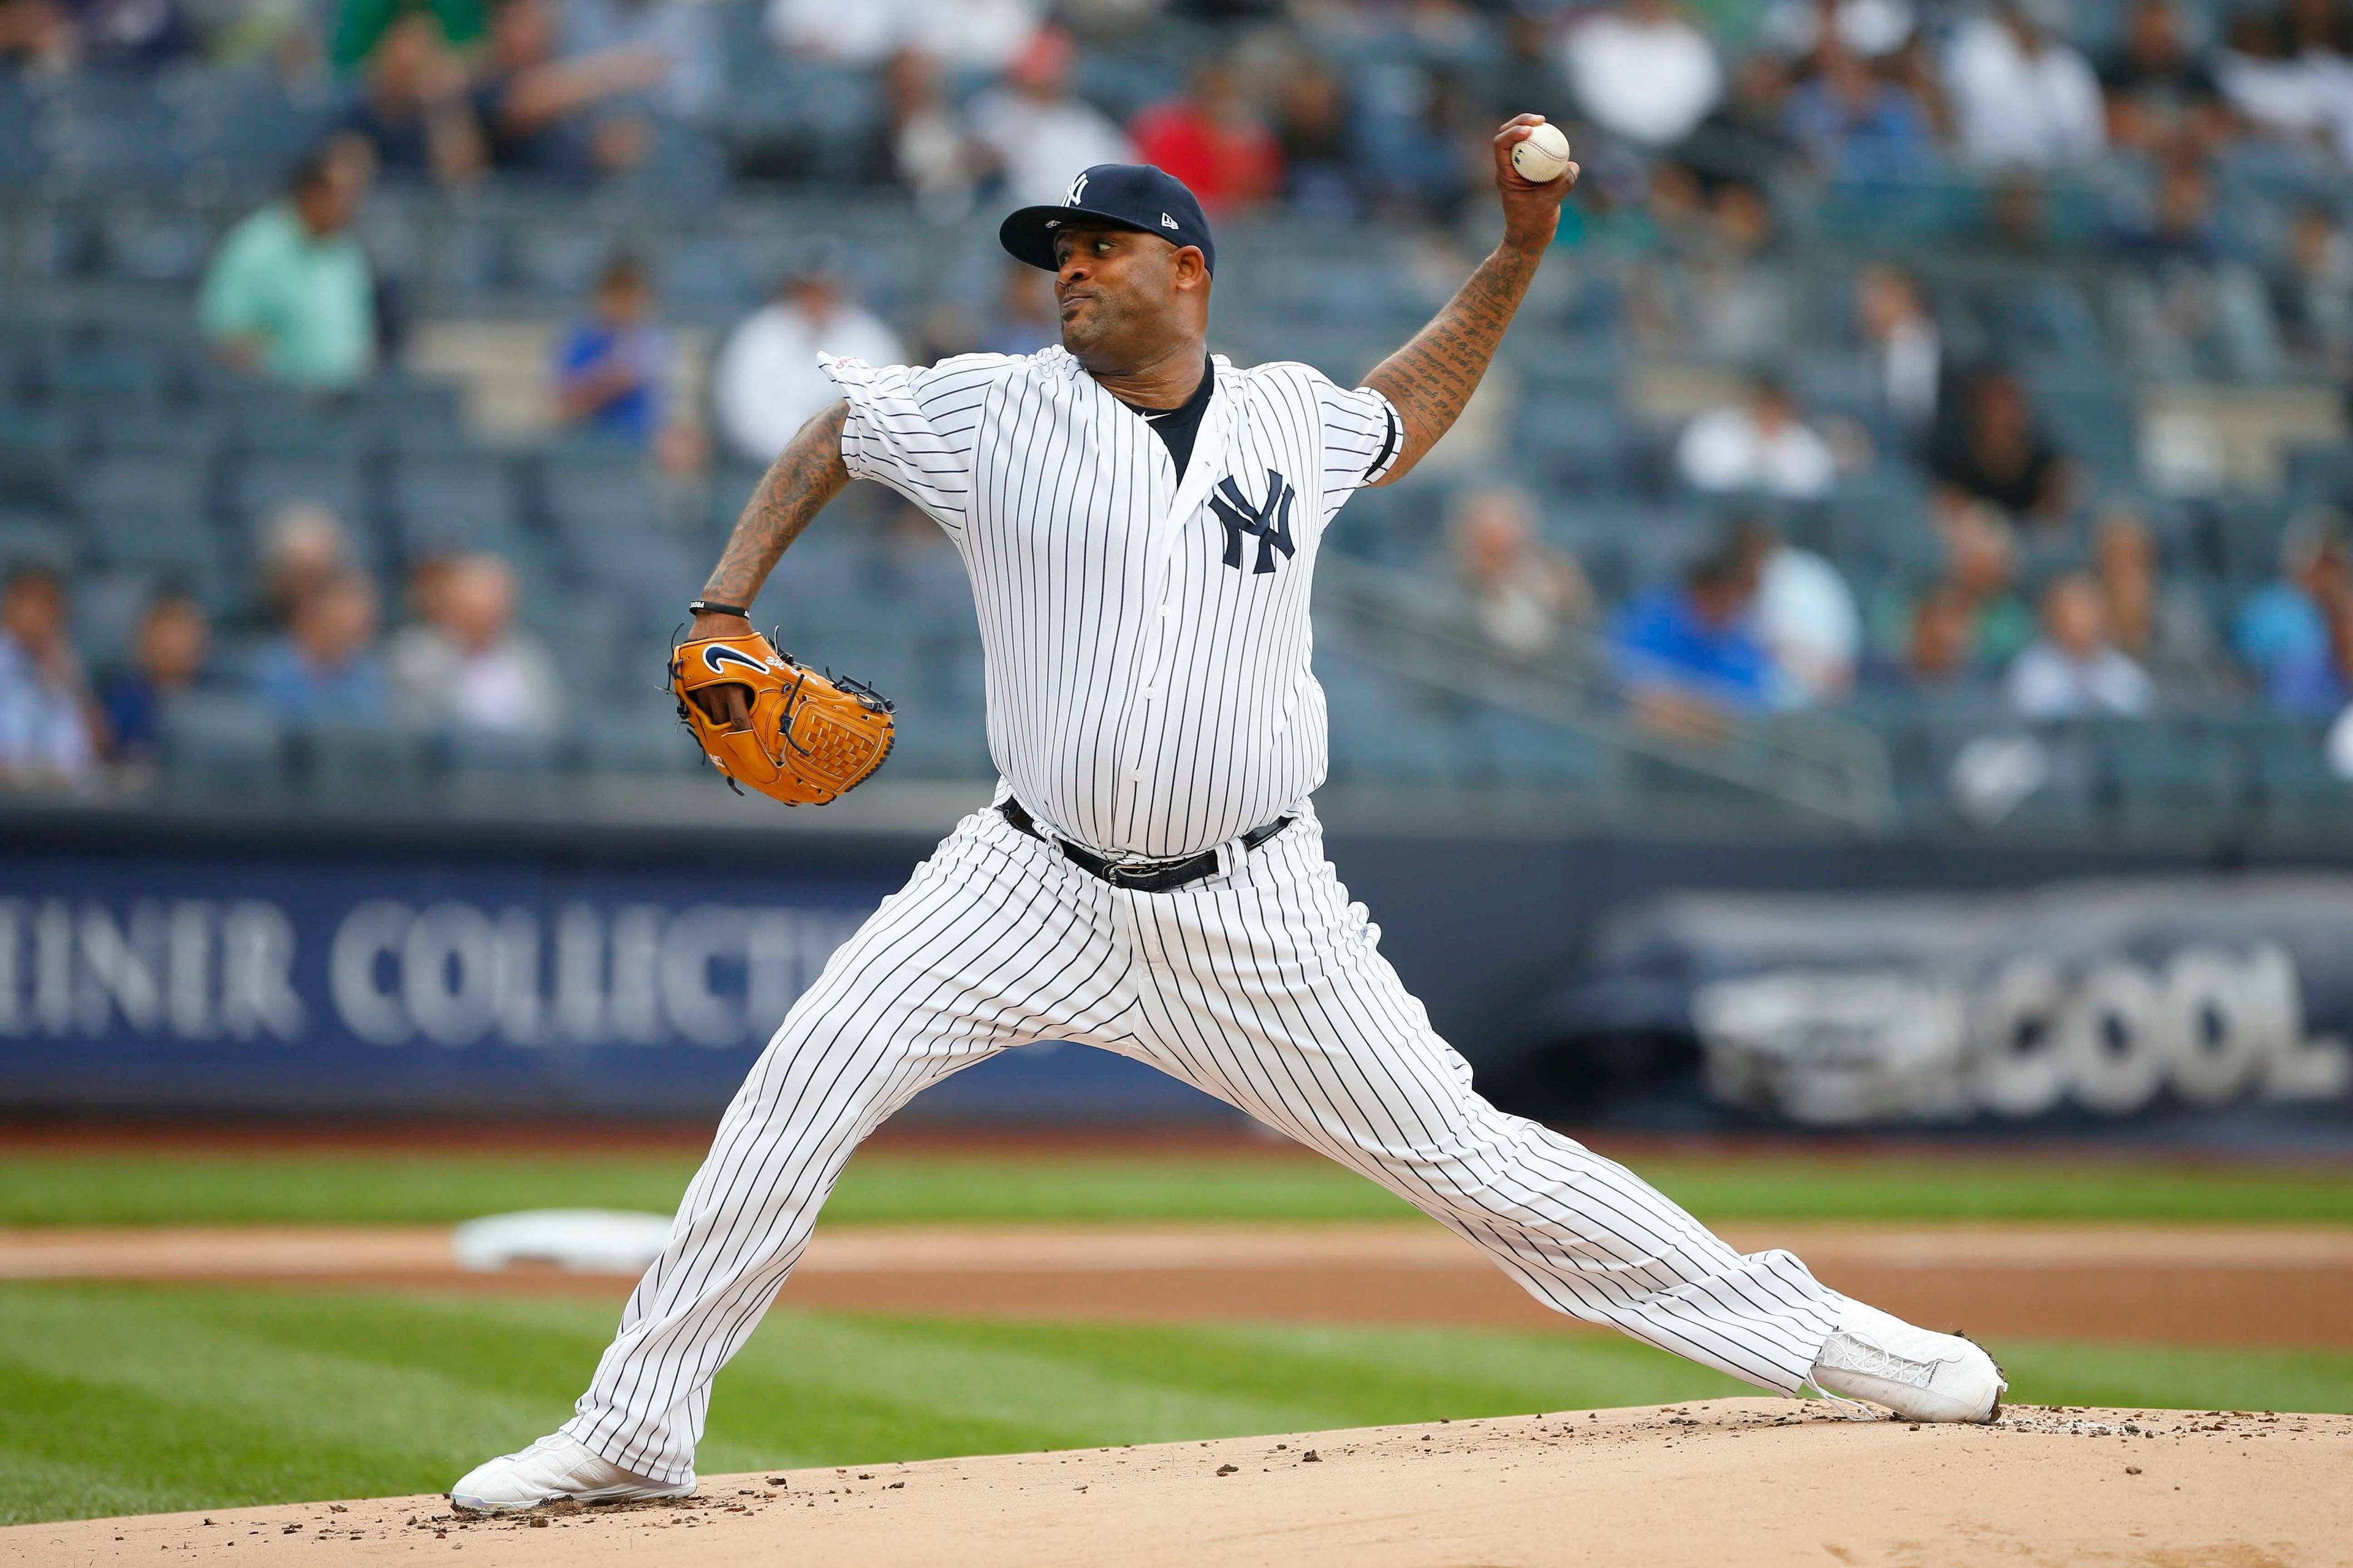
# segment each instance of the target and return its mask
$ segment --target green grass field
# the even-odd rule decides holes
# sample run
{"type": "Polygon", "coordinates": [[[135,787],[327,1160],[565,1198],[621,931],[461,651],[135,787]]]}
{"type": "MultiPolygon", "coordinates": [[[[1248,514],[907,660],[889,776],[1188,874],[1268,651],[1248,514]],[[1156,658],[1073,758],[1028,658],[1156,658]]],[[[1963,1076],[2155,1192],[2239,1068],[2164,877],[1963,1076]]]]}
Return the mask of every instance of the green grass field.
{"type": "MultiPolygon", "coordinates": [[[[0,1287],[0,1521],[434,1490],[487,1455],[519,1446],[560,1422],[612,1330],[614,1309],[574,1300],[298,1289],[25,1285],[0,1287]]],[[[705,1472],[1100,1445],[1663,1401],[1737,1392],[1728,1380],[1615,1337],[1453,1330],[1023,1324],[776,1312],[720,1380],[702,1463],[705,1472]]],[[[0,1153],[0,1225],[437,1222],[534,1205],[671,1208],[694,1157],[601,1150],[573,1155],[466,1152],[0,1153]]],[[[1740,1161],[1636,1160],[1642,1172],[1708,1219],[2353,1221],[2353,1174],[2008,1159],[1856,1161],[1761,1157],[1740,1161]]],[[[827,1212],[833,1222],[1317,1219],[1405,1215],[1403,1205],[1337,1167],[1274,1154],[987,1156],[871,1150],[853,1163],[827,1212]]],[[[1997,1342],[2022,1401],[2353,1411],[2353,1355],[1997,1342]]]]}
{"type": "MultiPolygon", "coordinates": [[[[178,1152],[147,1154],[0,1152],[0,1226],[450,1222],[519,1208],[580,1205],[671,1211],[697,1162],[696,1155],[598,1151],[575,1155],[429,1151],[277,1153],[178,1152]]],[[[2018,1220],[2353,1223],[2353,1168],[2318,1172],[2024,1158],[1831,1160],[1797,1156],[1724,1160],[1632,1159],[1641,1174],[1709,1221],[1763,1218],[1914,1221],[2018,1220]]],[[[1271,1153],[1010,1156],[867,1152],[853,1160],[825,1213],[830,1222],[1243,1220],[1402,1217],[1411,1211],[1386,1192],[1325,1161],[1271,1153]]]]}
{"type": "MultiPolygon", "coordinates": [[[[440,1489],[481,1458],[518,1446],[560,1423],[611,1329],[610,1309],[568,1300],[329,1291],[21,1286],[0,1289],[0,1522],[440,1489]]],[[[777,1313],[720,1380],[700,1466],[706,1472],[1058,1448],[1668,1401],[1744,1392],[1729,1380],[1614,1337],[1368,1328],[1072,1326],[777,1313]]],[[[2353,1410],[2353,1354],[2134,1352],[2017,1342],[1995,1346],[2025,1395],[2044,1402],[2353,1410]]]]}

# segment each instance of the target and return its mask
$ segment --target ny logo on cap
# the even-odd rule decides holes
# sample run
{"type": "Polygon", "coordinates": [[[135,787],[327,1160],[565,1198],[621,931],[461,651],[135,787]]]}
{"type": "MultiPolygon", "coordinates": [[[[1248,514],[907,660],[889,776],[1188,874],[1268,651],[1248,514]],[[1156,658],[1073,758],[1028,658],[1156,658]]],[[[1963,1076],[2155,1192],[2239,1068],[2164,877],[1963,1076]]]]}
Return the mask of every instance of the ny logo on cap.
{"type": "Polygon", "coordinates": [[[1089,178],[1088,173],[1082,173],[1074,178],[1067,192],[1064,205],[1069,206],[1076,206],[1081,204],[1089,178]]]}

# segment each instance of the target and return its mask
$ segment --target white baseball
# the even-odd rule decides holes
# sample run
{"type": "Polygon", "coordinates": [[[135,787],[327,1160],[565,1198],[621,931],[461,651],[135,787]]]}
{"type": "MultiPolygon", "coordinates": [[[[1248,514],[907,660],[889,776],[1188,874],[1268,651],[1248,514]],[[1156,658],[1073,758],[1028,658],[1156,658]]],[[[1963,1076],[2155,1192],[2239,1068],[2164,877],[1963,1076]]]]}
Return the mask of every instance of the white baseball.
{"type": "Polygon", "coordinates": [[[1565,174],[1570,162],[1570,146],[1565,133],[1549,122],[1535,125],[1529,135],[1513,146],[1511,157],[1514,167],[1522,177],[1536,184],[1549,184],[1565,174]]]}

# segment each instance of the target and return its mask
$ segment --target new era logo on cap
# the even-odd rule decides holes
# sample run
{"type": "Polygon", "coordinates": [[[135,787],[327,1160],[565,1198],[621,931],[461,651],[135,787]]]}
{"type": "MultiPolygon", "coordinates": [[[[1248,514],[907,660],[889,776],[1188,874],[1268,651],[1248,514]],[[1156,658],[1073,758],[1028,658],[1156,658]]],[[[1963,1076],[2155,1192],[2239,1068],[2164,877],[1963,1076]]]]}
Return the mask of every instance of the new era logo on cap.
{"type": "Polygon", "coordinates": [[[1053,245],[1054,231],[1082,219],[1157,235],[1175,245],[1198,247],[1209,270],[1215,272],[1214,243],[1198,202],[1180,181],[1152,165],[1099,164],[1081,172],[1071,182],[1060,205],[1025,207],[1008,216],[1000,226],[999,240],[1008,253],[1023,262],[1050,271],[1058,269],[1053,245]]]}

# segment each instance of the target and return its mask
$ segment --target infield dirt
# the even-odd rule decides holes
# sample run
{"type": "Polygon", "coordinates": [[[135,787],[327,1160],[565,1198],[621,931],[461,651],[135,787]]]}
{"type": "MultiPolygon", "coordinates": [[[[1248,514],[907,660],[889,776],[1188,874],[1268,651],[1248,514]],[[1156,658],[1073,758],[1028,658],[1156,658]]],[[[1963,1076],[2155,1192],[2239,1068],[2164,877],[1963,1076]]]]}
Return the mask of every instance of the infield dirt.
{"type": "Polygon", "coordinates": [[[2353,1472],[2353,1416],[2019,1408],[1990,1427],[1911,1426],[1763,1398],[1669,1406],[709,1479],[684,1502],[480,1521],[453,1516],[443,1498],[407,1498],[22,1526],[0,1531],[0,1560],[46,1565],[215,1561],[249,1565],[447,1561],[501,1568],[659,1563],[722,1568],[786,1563],[881,1568],[1149,1564],[1468,1568],[1472,1565],[1886,1563],[2149,1564],[2160,1568],[2294,1568],[2353,1563],[2344,1482],[2353,1472]]]}
{"type": "MultiPolygon", "coordinates": [[[[785,1299],[796,1308],[1086,1320],[1372,1321],[1573,1330],[1456,1237],[1428,1222],[1231,1225],[821,1226],[785,1299]]],[[[2353,1233],[2332,1226],[1889,1226],[1734,1223],[1725,1233],[1743,1251],[1782,1245],[1796,1250],[1825,1282],[1921,1321],[1989,1336],[2068,1338],[2157,1344],[2353,1348],[2353,1233]]],[[[257,1226],[0,1230],[0,1279],[267,1280],[378,1287],[575,1292],[619,1301],[635,1278],[524,1268],[487,1275],[459,1270],[445,1227],[257,1226]]]]}

